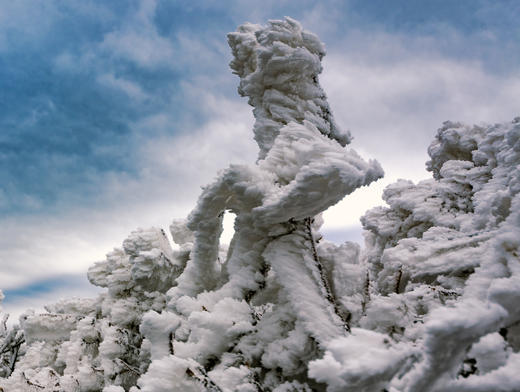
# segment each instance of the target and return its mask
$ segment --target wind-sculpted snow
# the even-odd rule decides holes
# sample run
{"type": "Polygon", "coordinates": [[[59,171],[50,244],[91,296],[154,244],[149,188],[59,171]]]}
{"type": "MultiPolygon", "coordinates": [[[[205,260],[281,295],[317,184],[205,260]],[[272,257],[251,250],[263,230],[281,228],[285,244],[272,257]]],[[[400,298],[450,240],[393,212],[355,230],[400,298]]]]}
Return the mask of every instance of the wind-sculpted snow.
{"type": "Polygon", "coordinates": [[[318,74],[322,72],[321,60],[325,54],[325,48],[316,35],[302,29],[298,22],[287,17],[284,21],[270,21],[268,28],[247,23],[239,27],[237,32],[228,34],[228,39],[234,58],[230,65],[232,69],[240,78],[239,94],[249,97],[249,102],[254,108],[253,112],[256,120],[254,127],[255,138],[260,148],[260,159],[264,158],[272,146],[282,128],[291,122],[302,123],[305,119],[312,124],[322,133],[344,146],[351,141],[350,133],[339,129],[335,123],[324,92],[318,82],[318,74]]]}
{"type": "Polygon", "coordinates": [[[390,207],[371,210],[362,219],[367,235],[367,261],[371,282],[371,298],[366,315],[361,316],[360,325],[382,329],[369,321],[370,309],[386,307],[386,313],[396,313],[402,316],[386,324],[386,331],[399,346],[413,346],[415,350],[413,364],[406,372],[389,379],[387,389],[397,391],[481,391],[488,390],[515,391],[520,389],[520,379],[514,369],[518,362],[520,330],[520,257],[520,118],[511,123],[471,127],[448,122],[442,127],[428,150],[431,158],[427,165],[436,179],[415,184],[402,181],[387,188],[384,197],[390,207]]]}
{"type": "Polygon", "coordinates": [[[248,96],[256,119],[253,131],[261,152],[255,165],[231,165],[204,188],[196,206],[186,220],[175,220],[170,228],[176,251],[161,229],[136,230],[102,262],[94,264],[87,274],[92,283],[108,290],[94,300],[68,299],[49,306],[45,314],[26,313],[14,330],[0,329],[2,387],[6,391],[149,391],[356,391],[519,391],[520,337],[520,119],[508,124],[472,127],[446,121],[428,150],[431,159],[426,165],[435,178],[415,184],[402,180],[387,187],[383,196],[388,206],[369,210],[362,219],[367,244],[363,251],[356,243],[333,244],[320,238],[321,213],[358,188],[379,179],[384,173],[377,162],[364,160],[348,146],[352,136],[338,129],[318,80],[325,46],[315,37],[290,18],[263,26],[247,24],[228,36],[234,58],[230,66],[240,78],[239,94],[248,96]],[[219,244],[225,212],[235,213],[235,234],[229,246],[219,244]]]}

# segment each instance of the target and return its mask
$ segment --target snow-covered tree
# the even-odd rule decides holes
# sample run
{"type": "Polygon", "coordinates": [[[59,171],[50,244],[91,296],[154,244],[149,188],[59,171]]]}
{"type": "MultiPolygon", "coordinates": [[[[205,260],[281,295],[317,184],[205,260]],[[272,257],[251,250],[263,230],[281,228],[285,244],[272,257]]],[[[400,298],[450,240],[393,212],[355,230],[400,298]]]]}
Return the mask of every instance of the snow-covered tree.
{"type": "MultiPolygon", "coordinates": [[[[520,378],[517,370],[520,363],[520,310],[517,305],[520,298],[520,118],[510,123],[472,127],[445,121],[428,150],[431,159],[426,166],[433,174],[434,179],[423,181],[416,185],[407,181],[399,181],[386,189],[383,196],[389,207],[372,209],[361,219],[366,230],[366,260],[369,271],[371,299],[360,319],[359,326],[390,335],[396,346],[409,352],[408,365],[397,369],[389,385],[397,391],[515,391],[520,389],[520,378]]],[[[348,372],[340,378],[348,380],[348,372]]]]}
{"type": "MultiPolygon", "coordinates": [[[[0,309],[0,315],[1,319],[0,324],[0,377],[9,377],[13,372],[19,357],[23,355],[25,339],[24,338],[23,332],[18,325],[10,327],[6,324],[10,315],[1,312],[1,307],[0,309]]],[[[0,304],[4,297],[2,291],[0,291],[0,304]]]]}
{"type": "Polygon", "coordinates": [[[290,18],[263,26],[246,24],[227,37],[234,57],[230,68],[240,77],[239,94],[248,97],[255,116],[254,135],[260,150],[255,165],[231,165],[204,189],[188,219],[174,221],[170,228],[176,251],[161,229],[137,230],[103,261],[89,268],[89,281],[107,290],[96,299],[68,299],[48,306],[45,314],[26,313],[21,319],[21,333],[0,330],[4,374],[0,386],[7,391],[102,391],[106,392],[219,391],[520,391],[520,308],[520,119],[508,124],[474,127],[446,122],[430,146],[428,168],[435,178],[415,184],[402,180],[389,186],[383,194],[388,206],[369,210],[362,219],[366,242],[364,251],[355,243],[336,245],[320,238],[321,213],[355,190],[380,178],[384,174],[378,162],[364,160],[348,146],[352,136],[337,127],[318,79],[325,50],[319,39],[290,18]],[[229,246],[219,244],[224,213],[235,213],[235,234],[229,246]]]}

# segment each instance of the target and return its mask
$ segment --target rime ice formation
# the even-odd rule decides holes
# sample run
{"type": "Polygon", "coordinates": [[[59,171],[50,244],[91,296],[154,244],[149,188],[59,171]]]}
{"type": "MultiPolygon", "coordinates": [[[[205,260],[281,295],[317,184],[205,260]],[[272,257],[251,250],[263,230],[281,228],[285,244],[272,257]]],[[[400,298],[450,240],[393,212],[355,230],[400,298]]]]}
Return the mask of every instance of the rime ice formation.
{"type": "Polygon", "coordinates": [[[230,64],[232,70],[240,77],[239,94],[249,97],[249,102],[254,108],[253,112],[255,117],[254,133],[260,149],[260,159],[264,158],[273,145],[279,134],[281,129],[291,122],[301,123],[307,121],[314,125],[320,132],[344,146],[351,141],[350,133],[340,130],[334,122],[325,94],[318,82],[318,74],[322,72],[321,60],[325,54],[324,46],[315,35],[302,29],[296,21],[286,17],[286,21],[273,21],[268,28],[247,23],[239,27],[236,33],[229,34],[228,39],[234,58],[230,64]]]}
{"type": "MultiPolygon", "coordinates": [[[[12,373],[16,365],[18,359],[23,353],[23,345],[25,341],[23,332],[18,325],[10,328],[7,325],[8,315],[3,313],[0,323],[0,377],[9,377],[12,373]]],[[[0,289],[0,302],[4,299],[4,295],[0,289]]]]}
{"type": "Polygon", "coordinates": [[[367,249],[347,242],[339,246],[320,239],[321,213],[359,187],[378,179],[384,174],[377,161],[366,162],[347,146],[352,137],[338,129],[317,79],[325,49],[319,40],[290,18],[263,26],[247,24],[228,36],[234,58],[230,66],[240,78],[239,92],[248,97],[256,119],[254,131],[260,150],[256,165],[233,165],[219,173],[215,181],[204,188],[197,205],[186,220],[175,220],[169,229],[178,249],[172,249],[162,229],[136,230],[106,260],[89,268],[89,281],[108,290],[93,300],[70,299],[48,306],[46,314],[25,313],[20,328],[0,330],[1,387],[6,391],[101,391],[105,392],[238,391],[367,391],[520,391],[520,308],[520,118],[508,124],[474,127],[446,122],[428,149],[431,159],[426,165],[435,178],[415,184],[402,180],[388,187],[383,194],[388,206],[372,209],[362,218],[367,249]],[[224,212],[236,213],[235,234],[228,248],[219,243],[224,212]]]}

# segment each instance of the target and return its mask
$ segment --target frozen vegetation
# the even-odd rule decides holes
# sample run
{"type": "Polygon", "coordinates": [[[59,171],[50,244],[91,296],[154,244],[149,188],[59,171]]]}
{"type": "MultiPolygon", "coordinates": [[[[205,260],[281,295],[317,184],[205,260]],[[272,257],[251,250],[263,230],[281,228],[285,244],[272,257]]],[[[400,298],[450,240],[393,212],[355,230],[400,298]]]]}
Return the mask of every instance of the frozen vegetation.
{"type": "Polygon", "coordinates": [[[366,241],[364,250],[350,241],[337,246],[320,238],[321,213],[358,188],[384,176],[377,161],[364,161],[349,145],[352,136],[337,127],[318,79],[325,50],[318,38],[290,18],[263,26],[246,24],[227,37],[234,57],[230,68],[240,77],[239,94],[248,97],[256,119],[253,131],[260,150],[257,163],[249,166],[232,164],[204,188],[197,205],[186,220],[175,220],[170,227],[175,250],[161,229],[136,230],[102,262],[94,264],[87,274],[92,283],[107,290],[95,300],[64,300],[48,306],[45,314],[26,313],[12,330],[0,324],[0,385],[4,391],[101,391],[105,392],[238,391],[342,391],[347,392],[520,391],[520,120],[491,126],[472,126],[445,121],[430,146],[427,167],[434,178],[416,184],[403,180],[389,186],[382,195],[389,206],[370,209],[362,218],[366,241]],[[235,234],[228,248],[218,243],[226,210],[236,214],[235,234]]]}

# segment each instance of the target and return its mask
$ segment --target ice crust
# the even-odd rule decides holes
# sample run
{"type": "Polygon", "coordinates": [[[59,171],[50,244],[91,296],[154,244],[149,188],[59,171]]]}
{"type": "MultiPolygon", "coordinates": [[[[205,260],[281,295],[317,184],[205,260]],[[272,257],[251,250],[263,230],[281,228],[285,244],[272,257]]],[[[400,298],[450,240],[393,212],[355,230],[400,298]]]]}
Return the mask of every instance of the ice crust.
{"type": "Polygon", "coordinates": [[[254,136],[259,146],[259,158],[255,165],[231,165],[204,188],[195,208],[185,220],[174,220],[170,228],[175,251],[161,228],[137,229],[116,249],[88,270],[89,281],[107,290],[95,299],[67,299],[48,306],[46,314],[25,313],[16,327],[0,326],[0,387],[7,391],[100,391],[104,392],[219,391],[361,391],[417,392],[432,391],[520,391],[520,195],[520,118],[504,124],[471,126],[450,122],[443,123],[428,150],[433,178],[416,184],[403,179],[387,187],[383,196],[388,206],[371,209],[362,217],[366,248],[347,242],[339,246],[320,238],[321,213],[355,190],[382,177],[383,171],[377,161],[364,161],[349,145],[352,136],[337,127],[318,79],[325,50],[318,38],[289,17],[263,26],[246,24],[227,37],[234,57],[230,66],[240,78],[239,94],[249,97],[255,117],[254,136]],[[228,211],[236,214],[235,233],[229,247],[220,243],[223,215],[228,211]]]}

